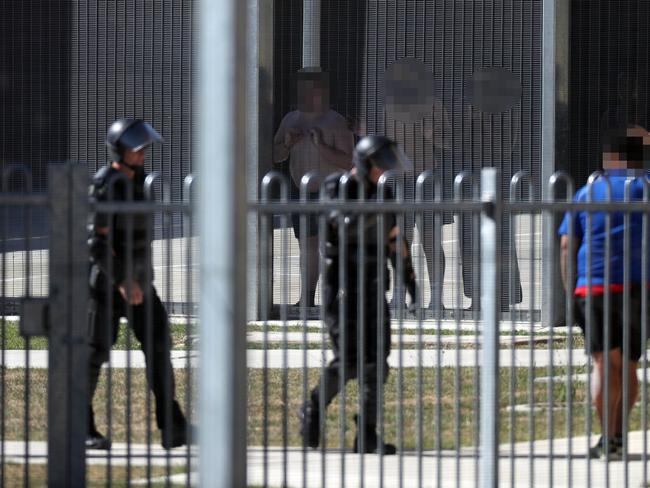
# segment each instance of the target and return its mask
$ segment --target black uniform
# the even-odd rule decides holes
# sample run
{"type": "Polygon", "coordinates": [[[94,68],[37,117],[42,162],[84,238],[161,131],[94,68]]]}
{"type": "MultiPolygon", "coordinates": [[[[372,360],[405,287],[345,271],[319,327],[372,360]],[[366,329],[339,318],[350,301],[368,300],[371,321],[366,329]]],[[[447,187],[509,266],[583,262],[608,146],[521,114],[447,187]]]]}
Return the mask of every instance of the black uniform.
{"type": "MultiPolygon", "coordinates": [[[[322,380],[324,388],[324,405],[328,405],[340,390],[340,364],[344,364],[345,382],[358,376],[358,362],[361,349],[358,339],[359,327],[363,327],[363,404],[367,436],[372,436],[371,444],[377,442],[374,437],[377,418],[377,407],[380,401],[377,391],[380,368],[383,364],[383,375],[380,379],[385,383],[389,370],[387,360],[391,348],[390,315],[385,295],[389,285],[387,258],[391,259],[393,269],[397,269],[397,255],[389,249],[390,242],[395,249],[396,239],[388,236],[396,225],[394,214],[384,214],[384,239],[378,237],[379,219],[377,214],[366,214],[363,229],[359,227],[359,214],[349,214],[342,217],[339,212],[333,212],[327,219],[325,241],[323,286],[322,290],[324,318],[331,340],[334,357],[325,370],[322,380]],[[340,269],[341,259],[345,260],[346,279],[341,282],[340,269]],[[360,293],[359,273],[361,269],[364,277],[364,292],[360,293]],[[362,261],[359,240],[364,233],[364,255],[362,261]],[[384,246],[384,261],[380,262],[380,248],[384,246]],[[363,308],[363,322],[360,322],[359,305],[363,308]],[[344,324],[341,323],[341,307],[344,307],[344,324]],[[383,347],[380,351],[379,336],[383,337],[383,347]],[[341,237],[347,241],[344,247],[340,241],[341,237]]],[[[410,257],[406,256],[402,262],[404,283],[411,296],[415,298],[415,277],[410,257]]],[[[324,183],[329,199],[338,199],[341,189],[339,173],[328,178],[324,183]]],[[[346,198],[354,200],[359,197],[361,183],[351,177],[346,187],[347,193],[346,198]]],[[[366,183],[366,200],[377,200],[377,186],[366,183]]],[[[318,408],[321,391],[320,385],[312,389],[310,401],[314,407],[318,408]]],[[[386,201],[392,197],[387,190],[386,201]]]]}
{"type": "MultiPolygon", "coordinates": [[[[186,420],[174,398],[174,379],[170,356],[170,336],[167,312],[161,302],[153,285],[153,270],[151,256],[152,222],[149,214],[113,214],[95,213],[89,225],[89,242],[91,261],[90,274],[89,337],[89,433],[96,433],[92,405],[92,401],[102,364],[108,360],[110,350],[117,338],[120,317],[127,317],[145,355],[147,379],[155,397],[157,426],[162,429],[166,425],[172,428],[163,432],[163,444],[166,444],[164,432],[185,431],[186,420]],[[139,283],[145,297],[141,304],[129,306],[118,290],[118,285],[130,277],[139,283]],[[128,277],[129,267],[133,274],[128,277]],[[167,414],[170,423],[165,421],[167,414]]],[[[98,201],[144,201],[144,174],[137,171],[133,180],[128,180],[124,174],[109,165],[98,171],[93,179],[89,194],[98,201]]]]}

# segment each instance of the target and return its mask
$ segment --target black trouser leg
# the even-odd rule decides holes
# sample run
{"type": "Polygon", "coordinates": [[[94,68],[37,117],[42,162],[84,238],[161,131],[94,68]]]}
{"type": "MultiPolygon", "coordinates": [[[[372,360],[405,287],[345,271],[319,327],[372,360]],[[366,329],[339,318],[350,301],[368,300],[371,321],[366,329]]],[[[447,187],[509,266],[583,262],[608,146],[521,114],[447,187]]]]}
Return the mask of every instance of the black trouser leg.
{"type": "Polygon", "coordinates": [[[110,349],[116,340],[119,325],[120,313],[116,311],[121,307],[122,301],[120,295],[114,294],[112,307],[109,309],[108,297],[104,296],[90,298],[89,303],[88,321],[89,345],[88,388],[88,428],[90,433],[97,432],[94,420],[93,400],[102,366],[109,358],[110,349]]]}
{"type": "Polygon", "coordinates": [[[364,422],[366,426],[374,432],[377,422],[377,418],[378,406],[383,400],[379,393],[379,381],[385,384],[389,374],[389,368],[387,360],[391,349],[391,338],[389,314],[387,306],[385,303],[384,320],[383,324],[379,325],[380,330],[378,330],[378,320],[376,316],[371,317],[367,342],[364,352],[365,359],[364,364],[364,374],[363,383],[361,391],[363,401],[364,417],[364,422]],[[383,351],[379,350],[378,334],[383,334],[383,351]],[[380,379],[380,365],[382,366],[380,379]]]}
{"type": "Polygon", "coordinates": [[[153,286],[150,293],[146,293],[144,302],[140,305],[134,306],[132,311],[133,321],[131,325],[136,337],[140,342],[145,356],[147,377],[148,383],[154,394],[155,400],[157,425],[161,430],[166,426],[180,428],[185,428],[186,420],[175,398],[175,385],[170,355],[171,344],[168,315],[153,286]]]}
{"type": "MultiPolygon", "coordinates": [[[[388,305],[384,302],[384,321],[382,329],[384,347],[384,351],[378,351],[378,331],[377,326],[378,318],[374,312],[367,320],[366,340],[363,350],[364,360],[363,383],[362,390],[365,425],[376,425],[378,403],[383,400],[378,395],[379,361],[383,361],[383,375],[381,379],[384,384],[389,372],[387,360],[391,347],[390,326],[388,305]]],[[[342,355],[340,330],[335,326],[330,327],[330,335],[334,357],[324,371],[320,382],[311,392],[310,399],[313,405],[318,408],[321,394],[323,394],[324,407],[328,406],[339,392],[341,387],[340,374],[340,362],[345,361],[344,376],[344,384],[350,380],[358,377],[358,352],[356,321],[349,321],[346,333],[346,353],[344,358],[342,355]]],[[[376,310],[371,307],[365,307],[369,313],[376,310]]]]}

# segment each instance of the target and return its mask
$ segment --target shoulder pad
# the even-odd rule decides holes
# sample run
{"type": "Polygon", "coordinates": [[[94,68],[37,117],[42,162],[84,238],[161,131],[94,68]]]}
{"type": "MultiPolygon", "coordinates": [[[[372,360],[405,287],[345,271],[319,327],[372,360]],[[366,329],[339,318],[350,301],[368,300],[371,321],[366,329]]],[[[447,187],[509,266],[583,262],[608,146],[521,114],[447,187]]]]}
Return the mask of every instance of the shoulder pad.
{"type": "Polygon", "coordinates": [[[104,166],[98,170],[92,178],[93,184],[106,182],[105,181],[107,180],[112,169],[110,166],[104,166]]]}
{"type": "Polygon", "coordinates": [[[100,198],[106,193],[111,182],[116,176],[117,171],[110,166],[104,166],[97,171],[93,177],[92,180],[89,191],[90,196],[100,198]]]}
{"type": "Polygon", "coordinates": [[[327,176],[323,183],[323,185],[326,194],[330,199],[334,199],[338,198],[339,192],[340,179],[344,172],[337,172],[327,176]]]}

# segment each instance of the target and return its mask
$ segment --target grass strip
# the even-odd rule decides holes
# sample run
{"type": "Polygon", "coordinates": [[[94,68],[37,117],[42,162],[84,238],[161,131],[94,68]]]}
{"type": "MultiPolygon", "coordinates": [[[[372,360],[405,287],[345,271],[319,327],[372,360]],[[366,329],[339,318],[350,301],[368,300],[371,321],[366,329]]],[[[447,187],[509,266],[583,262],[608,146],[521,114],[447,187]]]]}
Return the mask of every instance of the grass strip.
{"type": "MultiPolygon", "coordinates": [[[[27,345],[24,337],[20,335],[19,325],[17,321],[7,321],[4,330],[5,340],[7,350],[21,350],[26,349],[27,345]]],[[[114,347],[115,350],[127,350],[127,336],[131,334],[131,349],[136,350],[140,349],[140,344],[126,322],[123,322],[120,326],[116,343],[114,347]]],[[[170,329],[172,344],[172,349],[178,350],[182,350],[186,348],[187,328],[185,324],[179,323],[170,323],[170,329]]],[[[48,350],[48,339],[44,337],[32,337],[29,342],[29,350],[48,350]]],[[[189,325],[190,339],[197,331],[196,325],[189,325]]]]}
{"type": "MultiPolygon", "coordinates": [[[[475,445],[479,426],[479,415],[476,410],[480,384],[480,372],[475,368],[440,368],[441,393],[437,394],[436,385],[438,370],[431,368],[422,369],[422,397],[417,394],[417,369],[391,370],[385,386],[385,429],[387,441],[396,442],[400,413],[404,420],[403,438],[404,448],[410,450],[417,448],[418,410],[422,409],[423,449],[457,449],[475,445]],[[400,373],[403,400],[400,405],[398,387],[400,373]],[[441,439],[440,447],[435,442],[439,431],[441,439]],[[436,422],[440,408],[440,423],[436,422]]],[[[501,442],[507,442],[512,432],[516,441],[547,439],[549,429],[557,439],[567,437],[567,405],[573,404],[573,419],[570,434],[576,436],[585,434],[586,415],[592,415],[593,429],[598,432],[597,418],[591,407],[585,405],[586,383],[575,381],[570,392],[563,378],[554,382],[550,398],[548,383],[534,383],[535,378],[548,377],[548,368],[502,368],[500,372],[501,442]],[[532,405],[536,408],[514,412],[512,423],[509,405],[532,405]],[[510,399],[510,384],[514,385],[514,396],[510,399]],[[529,387],[532,383],[533,395],[529,397],[529,387]]],[[[270,446],[282,446],[282,427],[285,416],[288,424],[288,446],[301,446],[297,412],[303,400],[303,371],[271,369],[267,372],[268,414],[266,421],[270,446]],[[288,403],[283,403],[283,390],[286,386],[288,403]]],[[[25,419],[24,414],[25,379],[24,370],[5,370],[6,390],[5,406],[6,410],[5,439],[22,440],[25,419]]],[[[262,446],[264,429],[264,370],[248,369],[248,444],[262,446]]],[[[47,436],[46,415],[47,370],[32,369],[30,373],[29,396],[30,440],[45,440],[47,436]]],[[[131,370],[131,442],[144,443],[147,438],[146,381],[145,370],[131,370]]],[[[112,439],[116,442],[126,442],[126,370],[112,370],[112,439]]],[[[354,380],[347,385],[347,402],[345,406],[346,446],[351,447],[355,432],[353,415],[357,410],[357,386],[354,380]]],[[[95,401],[96,418],[99,430],[107,434],[106,415],[107,374],[103,371],[95,401]]],[[[337,397],[328,410],[326,446],[338,448],[340,403],[337,397]]],[[[185,411],[186,371],[175,370],[176,395],[185,411]]],[[[637,406],[631,413],[630,430],[639,430],[641,409],[637,406]]],[[[160,443],[159,433],[156,427],[152,400],[150,422],[153,443],[160,443]]],[[[308,387],[314,387],[319,377],[319,369],[307,369],[308,387]]],[[[555,367],[554,372],[558,377],[567,373],[566,367],[555,367]]],[[[585,367],[572,368],[574,374],[586,373],[585,367]]],[[[193,403],[189,418],[196,418],[193,403]]]]}
{"type": "MultiPolygon", "coordinates": [[[[7,488],[16,488],[26,486],[47,486],[47,464],[31,464],[28,468],[29,485],[25,477],[25,465],[16,463],[5,463],[5,482],[3,486],[7,488]]],[[[106,486],[107,481],[106,474],[106,466],[98,465],[89,465],[86,469],[86,486],[90,488],[106,486]]],[[[128,482],[126,466],[111,466],[111,486],[116,488],[131,486],[128,482]]],[[[132,466],[130,476],[131,482],[138,480],[147,480],[147,467],[132,466]]],[[[151,479],[160,478],[167,475],[166,466],[151,466],[151,479]]],[[[187,472],[185,468],[174,466],[170,468],[171,475],[187,472]]],[[[152,482],[149,486],[162,488],[169,485],[163,481],[152,482]]],[[[180,486],[182,485],[170,482],[170,486],[180,486]]]]}

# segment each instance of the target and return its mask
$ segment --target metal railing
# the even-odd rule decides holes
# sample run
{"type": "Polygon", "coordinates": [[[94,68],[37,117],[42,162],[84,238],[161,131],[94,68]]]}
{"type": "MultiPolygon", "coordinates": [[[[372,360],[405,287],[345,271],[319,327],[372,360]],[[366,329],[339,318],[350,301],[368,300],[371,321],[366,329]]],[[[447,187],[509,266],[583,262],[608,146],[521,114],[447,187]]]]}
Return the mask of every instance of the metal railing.
{"type": "Polygon", "coordinates": [[[170,202],[167,185],[154,173],[145,182],[143,201],[89,201],[87,169],[80,165],[53,165],[49,174],[50,191],[46,194],[32,194],[29,187],[30,173],[22,167],[4,175],[3,182],[21,179],[20,191],[0,193],[0,210],[3,224],[0,228],[1,286],[0,305],[5,312],[0,321],[0,486],[82,486],[99,482],[108,486],[138,483],[174,483],[189,486],[196,481],[191,473],[196,464],[195,435],[195,341],[197,333],[192,303],[196,303],[198,265],[191,204],[192,177],[186,178],[183,202],[170,202]],[[118,265],[115,256],[109,252],[106,287],[89,290],[88,222],[91,214],[103,214],[107,217],[109,242],[115,232],[116,218],[126,222],[126,281],[135,280],[133,248],[135,220],[146,219],[147,262],[152,264],[142,285],[144,304],[119,307],[120,296],[110,277],[118,265]],[[86,449],[89,432],[88,390],[90,369],[101,366],[94,402],[96,429],[113,443],[111,449],[86,449]],[[166,419],[175,415],[178,407],[189,425],[181,435],[174,431],[165,432],[166,419]],[[6,301],[19,302],[19,316],[7,315],[6,301]],[[104,304],[101,332],[91,317],[99,315],[96,303],[104,304]],[[169,304],[185,303],[182,314],[167,315],[169,304]],[[38,210],[48,224],[35,226],[33,216],[38,210]],[[35,228],[43,240],[34,245],[35,228]],[[100,335],[105,341],[99,351],[96,343],[100,335]],[[175,382],[175,392],[169,396],[170,381],[175,382]],[[15,241],[16,235],[22,239],[19,246],[15,241]]]}
{"type": "MultiPolygon", "coordinates": [[[[260,320],[248,323],[248,483],[265,486],[630,486],[647,485],[647,327],[640,327],[640,405],[630,409],[630,360],[624,358],[620,385],[624,406],[620,432],[603,433],[589,386],[595,377],[592,345],[578,326],[573,285],[563,291],[560,270],[559,220],[577,218],[615,220],[623,227],[626,253],[611,266],[625,266],[624,293],[605,277],[605,304],[619,293],[622,305],[619,324],[624,332],[624,355],[629,351],[630,324],[647,323],[647,296],[630,305],[630,246],[641,247],[643,283],[647,282],[647,250],[648,182],[643,179],[643,198],[626,193],[625,198],[574,200],[574,184],[566,174],[556,173],[547,184],[548,196],[541,200],[527,175],[519,172],[507,185],[501,184],[495,170],[484,170],[481,175],[458,175],[453,202],[442,199],[437,178],[428,172],[416,178],[416,199],[404,201],[399,179],[387,179],[386,188],[393,182],[394,198],[336,198],[322,189],[319,201],[307,201],[307,190],[315,175],[303,178],[301,201],[290,201],[286,178],[271,172],[262,180],[261,201],[249,203],[249,212],[260,217],[260,320]],[[369,257],[380,278],[386,268],[388,237],[374,229],[360,241],[355,227],[335,224],[348,218],[362,224],[376,217],[379,229],[393,215],[402,237],[411,234],[403,223],[413,221],[421,236],[427,218],[432,226],[429,245],[410,241],[421,306],[413,310],[400,299],[390,309],[390,334],[367,338],[368,317],[381,325],[383,297],[403,296],[404,282],[379,279],[380,289],[374,301],[353,300],[352,295],[362,296],[368,283],[360,273],[354,290],[347,289],[349,279],[369,257]],[[299,260],[300,279],[307,279],[307,257],[292,255],[297,251],[286,228],[293,214],[298,216],[298,238],[305,239],[307,220],[314,215],[318,223],[320,290],[322,298],[332,249],[325,251],[330,232],[336,232],[340,267],[334,286],[337,304],[344,306],[351,299],[351,320],[337,320],[321,297],[317,317],[306,307],[297,305],[298,319],[290,313],[298,285],[291,275],[291,260],[299,260]],[[377,432],[381,440],[397,446],[396,455],[354,453],[356,434],[365,435],[355,424],[355,414],[364,417],[363,392],[369,380],[378,382],[377,432]],[[340,348],[338,397],[327,407],[323,385],[335,346],[340,348]],[[376,378],[364,373],[368,348],[391,351],[376,378]],[[310,425],[299,411],[311,401],[317,413],[318,446],[300,432],[310,425]],[[620,435],[623,445],[602,456],[592,450],[602,432],[607,439],[620,435]],[[471,310],[462,311],[468,302],[463,281],[469,248],[473,300],[471,310]],[[352,346],[341,345],[331,327],[352,324],[352,346]],[[341,264],[356,247],[357,266],[341,264]],[[344,354],[352,354],[357,368],[350,375],[344,354]],[[553,231],[542,235],[544,220],[553,231]],[[542,263],[543,249],[550,259],[542,263]],[[549,315],[541,321],[544,306],[549,315]],[[442,273],[441,259],[448,261],[442,273]]],[[[589,233],[582,236],[589,253],[604,252],[606,262],[616,250],[613,237],[604,238],[604,248],[593,251],[589,233]]],[[[568,283],[574,283],[578,271],[573,259],[567,261],[568,283]]],[[[605,383],[616,373],[605,354],[605,383]]],[[[571,229],[566,235],[571,246],[579,240],[571,229]]],[[[584,323],[593,324],[598,312],[590,311],[584,323]]],[[[604,397],[618,395],[604,387],[604,397]]],[[[406,264],[398,258],[397,271],[406,264]]]]}
{"type": "MultiPolygon", "coordinates": [[[[249,213],[259,217],[259,275],[260,317],[247,323],[247,369],[231,372],[248,390],[247,442],[248,485],[256,486],[634,486],[647,484],[647,296],[641,284],[648,282],[648,222],[650,185],[644,177],[634,188],[628,181],[622,194],[605,176],[593,175],[582,199],[574,200],[574,184],[566,174],[556,173],[549,182],[547,199],[539,200],[525,174],[517,174],[507,186],[500,184],[495,170],[486,170],[480,175],[458,175],[453,200],[443,200],[437,176],[428,172],[415,179],[416,199],[405,201],[400,180],[387,174],[376,193],[366,193],[362,201],[323,189],[317,202],[306,199],[311,177],[304,179],[302,202],[288,199],[287,180],[273,172],[263,180],[261,201],[249,203],[249,213]],[[287,222],[298,213],[298,238],[306,239],[310,215],[316,221],[322,296],[316,320],[300,305],[298,320],[290,318],[290,237],[284,228],[273,228],[274,215],[287,222]],[[559,264],[578,241],[584,243],[585,263],[610,262],[599,295],[597,267],[587,274],[588,292],[580,302],[572,285],[563,291],[559,264]],[[605,349],[622,339],[622,361],[605,354],[600,364],[592,336],[602,316],[605,349]],[[403,278],[409,259],[399,251],[391,260],[391,243],[410,247],[417,292],[411,297],[403,278]],[[562,316],[569,327],[552,327],[533,312],[546,306],[550,317],[562,316]],[[619,399],[623,409],[596,411],[593,403],[608,404],[611,398],[619,399]],[[605,388],[591,392],[589,386],[599,375],[597,366],[602,363],[605,388]],[[569,223],[561,249],[557,231],[560,217],[569,223]],[[593,451],[600,434],[613,448],[593,451]],[[593,236],[594,221],[604,227],[600,242],[593,236]],[[284,298],[272,309],[274,288],[284,298]],[[281,199],[269,198],[274,185],[279,186],[281,199]],[[471,287],[465,286],[466,266],[471,270],[471,287]],[[576,220],[588,231],[578,235],[576,220]],[[553,231],[542,234],[544,220],[553,231]]],[[[21,279],[22,317],[3,316],[0,325],[0,482],[5,485],[81,485],[90,479],[107,485],[136,482],[193,485],[197,456],[188,428],[183,447],[164,449],[156,420],[156,399],[147,385],[154,378],[129,327],[123,323],[94,400],[97,428],[114,442],[111,450],[86,450],[89,334],[86,293],[88,289],[87,216],[92,211],[125,218],[160,215],[163,242],[155,242],[150,253],[161,302],[195,301],[197,264],[188,181],[185,202],[158,201],[92,202],[87,199],[87,175],[71,166],[61,166],[49,176],[55,184],[48,195],[1,192],[0,205],[4,218],[0,233],[2,300],[16,297],[6,291],[9,283],[21,279]],[[35,271],[30,221],[38,208],[50,216],[49,248],[39,251],[49,270],[45,277],[35,271]],[[24,250],[8,249],[7,214],[23,213],[24,250]],[[182,233],[165,232],[174,214],[183,224],[182,233]],[[33,292],[32,282],[46,278],[48,294],[33,292]]],[[[196,321],[189,308],[185,315],[172,317],[167,350],[179,408],[192,425],[197,414],[194,399],[196,321]]],[[[140,338],[154,334],[155,313],[145,309],[140,338]]],[[[570,258],[564,268],[568,283],[585,274],[570,258]]],[[[132,325],[138,322],[134,306],[122,312],[132,325]]],[[[301,255],[300,279],[307,279],[307,256],[301,255]]],[[[175,411],[165,394],[162,418],[175,411]]],[[[339,182],[339,188],[356,188],[349,177],[339,182]]],[[[111,286],[104,291],[107,304],[114,299],[111,286]]],[[[148,181],[149,194],[159,183],[154,176],[148,181]]],[[[145,340],[144,353],[151,357],[152,342],[145,340]]],[[[135,264],[127,258],[128,276],[135,264]]]]}

